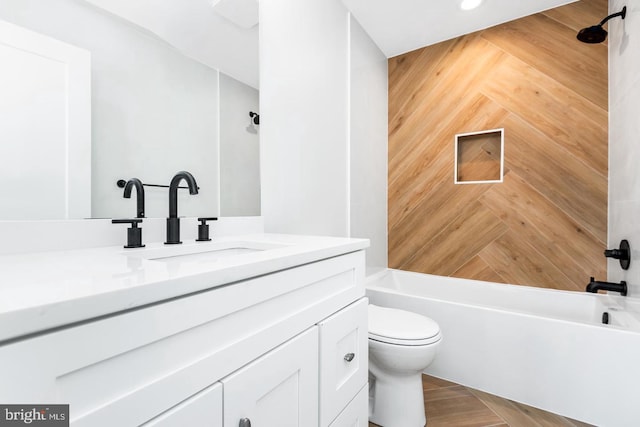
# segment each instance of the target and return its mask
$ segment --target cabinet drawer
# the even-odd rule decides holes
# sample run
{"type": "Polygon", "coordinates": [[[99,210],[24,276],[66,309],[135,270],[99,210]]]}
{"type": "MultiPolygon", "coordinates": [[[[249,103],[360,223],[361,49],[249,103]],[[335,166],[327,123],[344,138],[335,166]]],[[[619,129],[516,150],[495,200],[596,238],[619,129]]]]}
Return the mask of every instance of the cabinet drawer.
{"type": "Polygon", "coordinates": [[[331,424],[330,427],[368,427],[369,424],[368,419],[368,382],[358,393],[356,396],[331,424]]]}
{"type": "Polygon", "coordinates": [[[368,381],[368,354],[367,313],[368,299],[363,298],[331,316],[319,323],[320,341],[320,426],[328,426],[368,381]]]}
{"type": "Polygon", "coordinates": [[[179,427],[190,426],[213,427],[222,427],[223,423],[222,414],[223,395],[221,383],[217,383],[191,397],[155,418],[146,423],[142,424],[141,427],[179,427]]]}

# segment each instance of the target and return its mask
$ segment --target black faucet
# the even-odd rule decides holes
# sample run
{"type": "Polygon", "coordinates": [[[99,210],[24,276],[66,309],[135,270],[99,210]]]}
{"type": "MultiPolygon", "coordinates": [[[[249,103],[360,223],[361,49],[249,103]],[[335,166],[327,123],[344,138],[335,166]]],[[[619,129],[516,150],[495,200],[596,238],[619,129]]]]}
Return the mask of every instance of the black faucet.
{"type": "Polygon", "coordinates": [[[172,178],[169,188],[169,216],[167,219],[167,239],[165,244],[181,244],[180,237],[180,220],[177,214],[177,192],[179,184],[182,180],[186,181],[190,194],[193,195],[198,194],[198,187],[194,177],[188,172],[184,171],[180,171],[172,178]]]}
{"type": "Polygon", "coordinates": [[[137,203],[137,214],[136,218],[145,218],[145,211],[144,188],[142,183],[138,178],[133,178],[126,182],[124,189],[124,198],[131,198],[131,192],[133,187],[137,188],[136,189],[137,203]]]}
{"type": "Polygon", "coordinates": [[[586,290],[588,292],[595,293],[599,290],[604,290],[618,292],[623,296],[627,296],[627,283],[624,281],[617,283],[597,281],[594,280],[594,277],[590,277],[590,283],[587,285],[586,290]]]}

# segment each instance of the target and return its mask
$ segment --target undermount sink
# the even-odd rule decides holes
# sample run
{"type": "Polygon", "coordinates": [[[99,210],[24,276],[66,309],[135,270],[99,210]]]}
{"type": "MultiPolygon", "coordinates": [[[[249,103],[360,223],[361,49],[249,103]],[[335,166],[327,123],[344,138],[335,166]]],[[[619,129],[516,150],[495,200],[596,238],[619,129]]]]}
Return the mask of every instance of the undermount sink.
{"type": "Polygon", "coordinates": [[[169,245],[162,247],[145,249],[129,252],[125,252],[126,256],[153,261],[172,263],[179,262],[210,262],[220,259],[284,247],[284,244],[267,242],[239,241],[231,241],[227,242],[218,242],[194,243],[178,245],[169,245]]]}

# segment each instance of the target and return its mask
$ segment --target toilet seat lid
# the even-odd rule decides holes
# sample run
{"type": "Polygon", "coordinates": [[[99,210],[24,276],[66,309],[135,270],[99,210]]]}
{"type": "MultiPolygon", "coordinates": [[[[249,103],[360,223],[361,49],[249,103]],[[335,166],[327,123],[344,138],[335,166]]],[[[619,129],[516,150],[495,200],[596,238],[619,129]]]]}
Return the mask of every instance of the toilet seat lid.
{"type": "Polygon", "coordinates": [[[438,324],[430,318],[412,312],[390,308],[382,307],[371,304],[368,307],[369,321],[368,319],[369,333],[369,338],[379,341],[395,344],[408,345],[422,345],[434,342],[440,340],[440,329],[438,324]]]}

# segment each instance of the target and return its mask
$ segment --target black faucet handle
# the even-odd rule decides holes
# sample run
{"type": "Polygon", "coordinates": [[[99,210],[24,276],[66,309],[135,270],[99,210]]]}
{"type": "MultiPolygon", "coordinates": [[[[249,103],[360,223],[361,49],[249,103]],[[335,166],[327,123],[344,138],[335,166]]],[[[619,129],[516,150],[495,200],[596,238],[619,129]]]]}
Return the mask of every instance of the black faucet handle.
{"type": "Polygon", "coordinates": [[[201,217],[197,220],[201,222],[198,226],[198,239],[195,241],[210,241],[211,239],[209,236],[209,226],[206,221],[216,221],[219,219],[216,217],[201,217]]]}
{"type": "Polygon", "coordinates": [[[200,217],[196,219],[202,223],[200,224],[206,224],[207,221],[216,221],[219,219],[216,217],[200,217]]]}
{"type": "Polygon", "coordinates": [[[124,246],[124,248],[141,248],[146,246],[142,242],[142,228],[138,228],[138,224],[141,224],[144,220],[137,218],[135,219],[112,219],[112,224],[130,224],[130,226],[127,230],[127,245],[124,246]]]}
{"type": "Polygon", "coordinates": [[[132,227],[136,228],[138,224],[143,222],[143,219],[137,218],[133,218],[135,219],[112,219],[112,223],[115,224],[131,224],[131,228],[132,227]]]}

